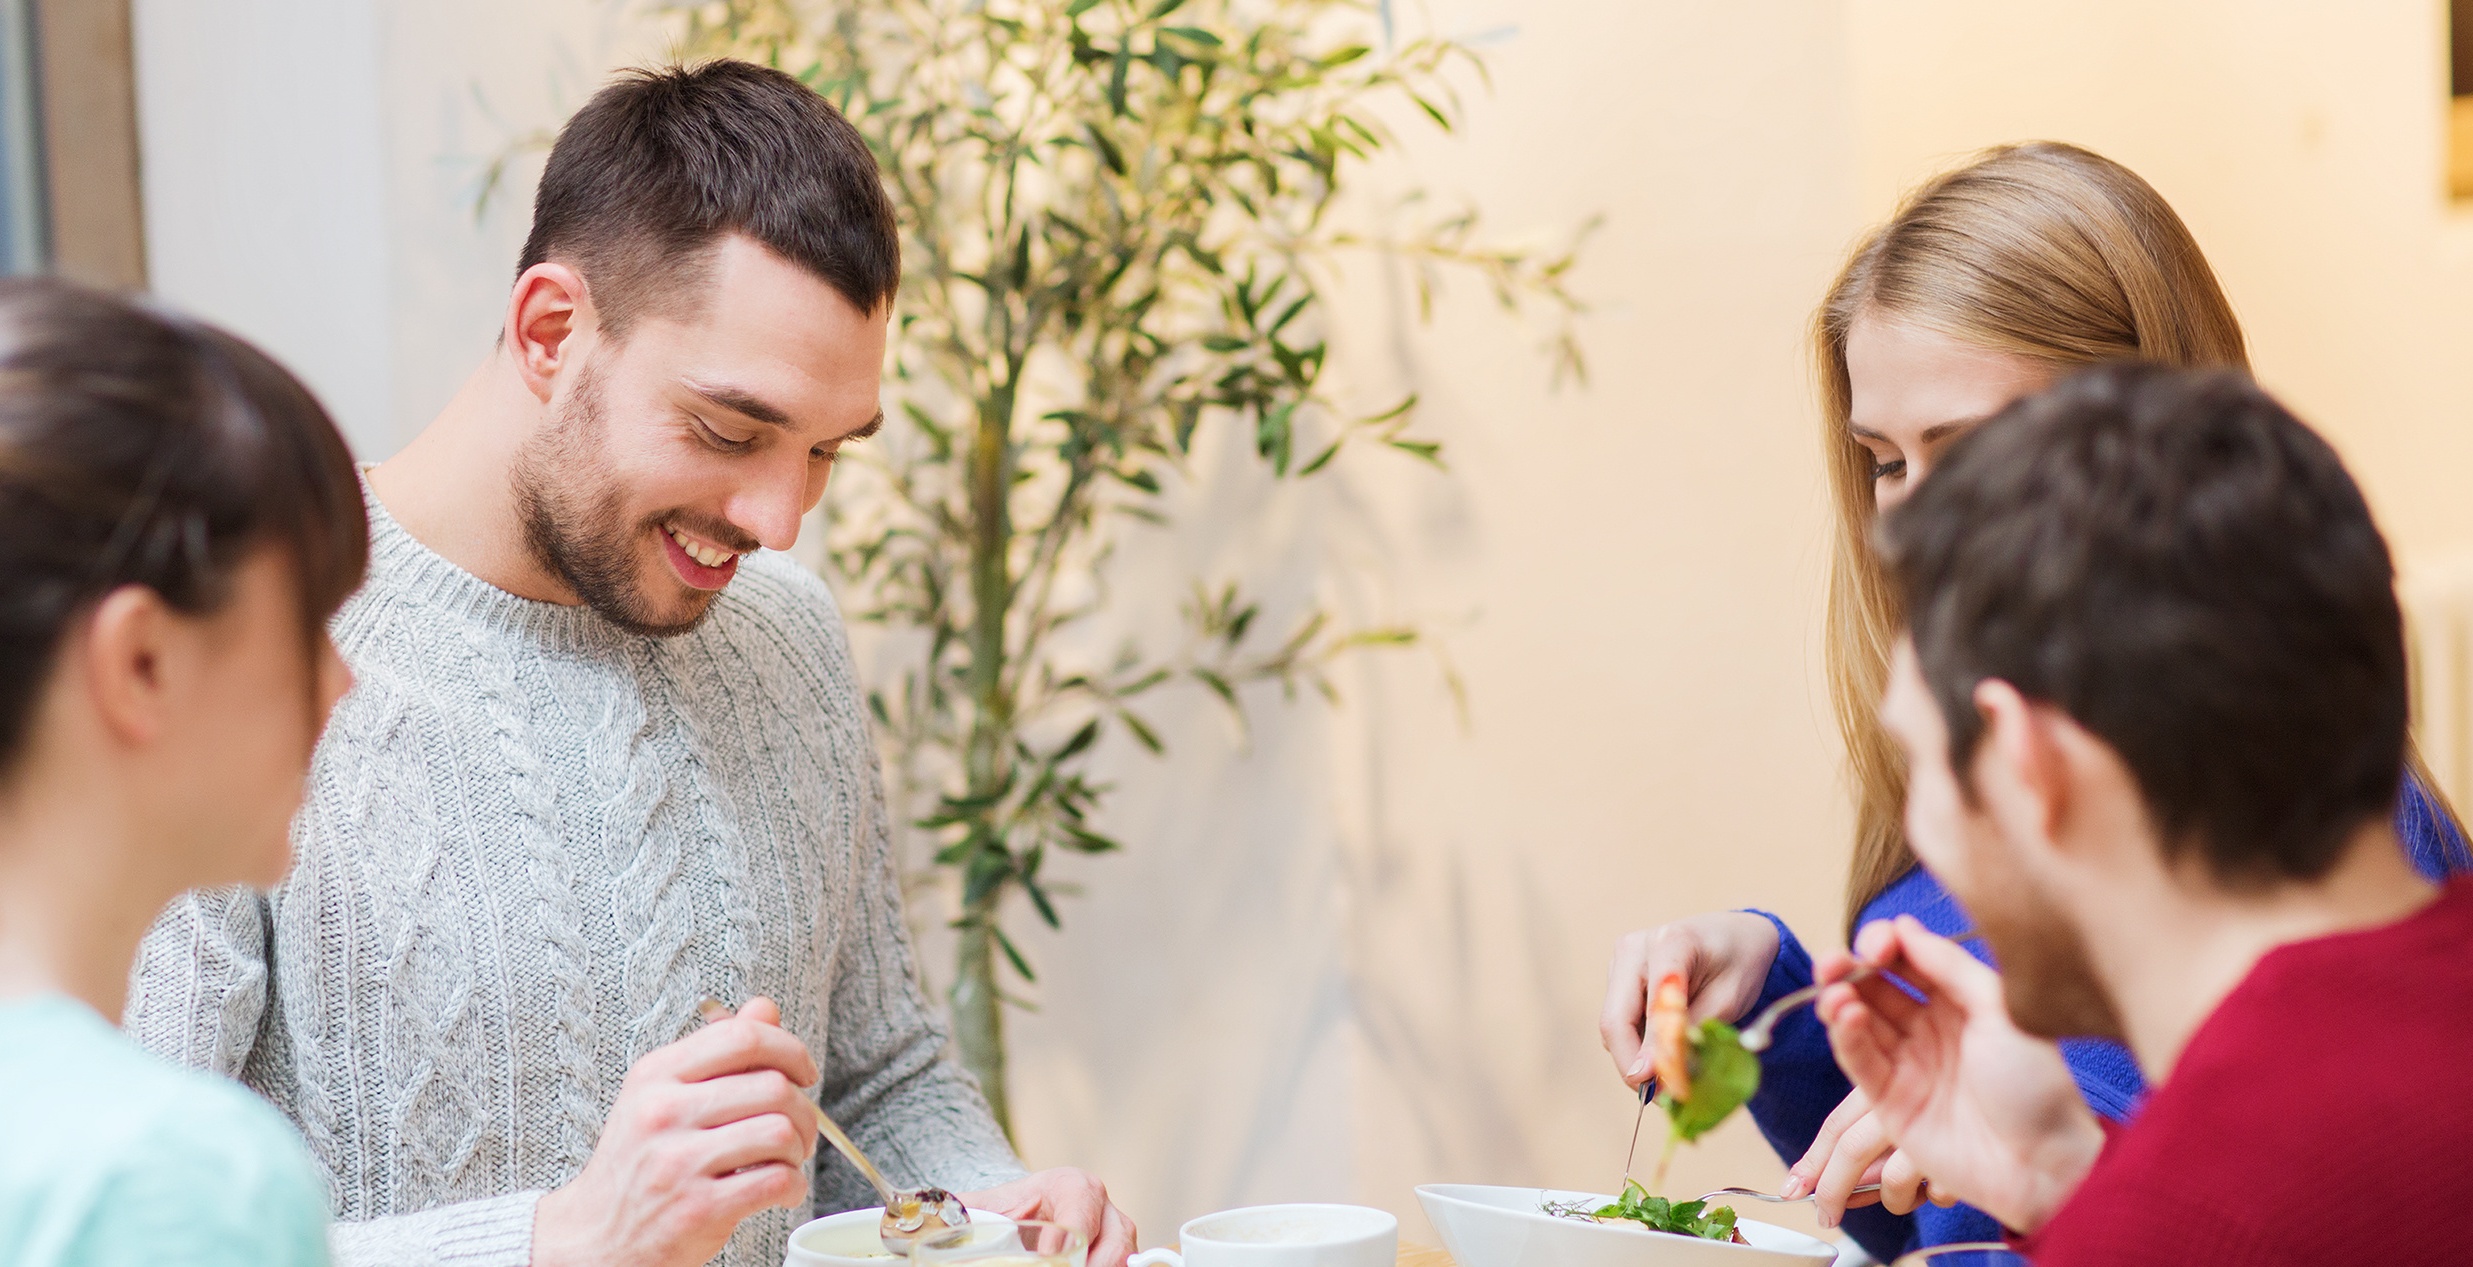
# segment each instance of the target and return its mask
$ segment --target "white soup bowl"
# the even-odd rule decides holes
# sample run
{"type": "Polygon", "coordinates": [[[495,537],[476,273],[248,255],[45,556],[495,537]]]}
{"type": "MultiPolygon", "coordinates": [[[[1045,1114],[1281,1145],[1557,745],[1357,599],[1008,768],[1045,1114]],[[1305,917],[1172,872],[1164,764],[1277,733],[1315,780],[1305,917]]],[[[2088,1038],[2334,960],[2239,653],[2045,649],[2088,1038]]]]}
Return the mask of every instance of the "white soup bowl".
{"type": "MultiPolygon", "coordinates": [[[[885,1251],[878,1236],[883,1212],[880,1206],[859,1210],[850,1210],[813,1220],[791,1232],[783,1267],[889,1267],[910,1262],[907,1256],[885,1251]]],[[[975,1210],[970,1213],[971,1224],[1010,1224],[1014,1220],[1002,1215],[975,1210]]]]}

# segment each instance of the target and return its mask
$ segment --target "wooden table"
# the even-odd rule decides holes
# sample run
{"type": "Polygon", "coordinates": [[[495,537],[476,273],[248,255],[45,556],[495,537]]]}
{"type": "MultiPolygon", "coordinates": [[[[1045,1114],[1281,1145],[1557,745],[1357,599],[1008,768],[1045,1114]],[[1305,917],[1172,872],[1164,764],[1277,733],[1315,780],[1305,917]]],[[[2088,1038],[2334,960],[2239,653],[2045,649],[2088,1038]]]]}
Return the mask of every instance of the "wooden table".
{"type": "Polygon", "coordinates": [[[1401,1241],[1397,1250],[1396,1267],[1455,1267],[1454,1261],[1445,1250],[1401,1241]]]}

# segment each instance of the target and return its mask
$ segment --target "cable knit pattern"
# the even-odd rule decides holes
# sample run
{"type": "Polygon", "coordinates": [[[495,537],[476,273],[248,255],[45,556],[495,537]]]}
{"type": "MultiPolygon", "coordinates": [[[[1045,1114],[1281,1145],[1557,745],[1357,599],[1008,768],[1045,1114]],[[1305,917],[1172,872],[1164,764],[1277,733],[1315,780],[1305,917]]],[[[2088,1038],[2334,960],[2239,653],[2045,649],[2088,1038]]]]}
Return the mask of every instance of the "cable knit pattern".
{"type": "MultiPolygon", "coordinates": [[[[977,1189],[1021,1174],[970,1079],[945,1058],[942,1024],[920,996],[894,876],[881,781],[839,619],[824,586],[782,555],[752,555],[696,632],[660,641],[625,634],[583,609],[529,602],[492,588],[416,542],[372,499],[372,578],[335,619],[336,640],[359,678],[322,740],[295,833],[296,871],[271,897],[230,890],[185,896],[148,935],[133,979],[128,1028],[157,1053],[246,1080],[299,1124],[332,1184],[339,1261],[355,1264],[525,1263],[536,1199],[580,1170],[629,1065],[691,1030],[699,998],[771,995],[824,1067],[823,1100],[899,1181],[977,1189]]],[[[777,1264],[796,1214],[775,1210],[748,1219],[715,1262],[741,1267],[777,1264]]],[[[858,1178],[832,1159],[814,1177],[819,1212],[873,1203],[858,1178]]]]}

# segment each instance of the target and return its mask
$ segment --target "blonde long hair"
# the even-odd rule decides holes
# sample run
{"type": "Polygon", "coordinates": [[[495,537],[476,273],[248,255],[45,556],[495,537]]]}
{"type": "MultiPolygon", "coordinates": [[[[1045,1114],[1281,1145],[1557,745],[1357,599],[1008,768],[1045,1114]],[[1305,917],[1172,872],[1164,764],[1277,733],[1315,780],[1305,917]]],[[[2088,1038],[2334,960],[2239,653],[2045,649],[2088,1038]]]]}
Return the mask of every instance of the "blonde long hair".
{"type": "Polygon", "coordinates": [[[2184,223],[2152,187],[2125,167],[2074,145],[2039,142],[1990,149],[1912,192],[1891,219],[1858,244],[1815,314],[1813,335],[1820,382],[1822,439],[1836,514],[1836,538],[1827,593],[1826,666],[1856,794],[1856,840],[1845,910],[1850,933],[1862,909],[1915,864],[1900,821],[1905,781],[1902,759],[1880,725],[1877,709],[1901,615],[1870,543],[1875,508],[1871,453],[1853,438],[1846,350],[1849,330],[1859,315],[1876,314],[2061,370],[2131,356],[2178,366],[2248,367],[2243,332],[2221,287],[2184,223]]]}

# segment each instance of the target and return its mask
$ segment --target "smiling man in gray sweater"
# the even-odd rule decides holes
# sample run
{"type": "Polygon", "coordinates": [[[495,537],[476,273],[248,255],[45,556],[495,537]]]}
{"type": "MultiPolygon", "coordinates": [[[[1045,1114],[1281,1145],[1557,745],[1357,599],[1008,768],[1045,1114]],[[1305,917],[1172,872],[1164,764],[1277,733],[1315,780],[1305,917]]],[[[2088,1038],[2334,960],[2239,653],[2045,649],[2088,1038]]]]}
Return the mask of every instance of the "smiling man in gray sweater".
{"type": "Polygon", "coordinates": [[[371,578],[333,625],[358,680],[318,748],[292,878],[272,895],[196,894],[173,907],[145,944],[126,1019],[139,1039],[166,1056],[242,1078],[291,1116],[328,1172],[343,1263],[773,1265],[800,1214],[874,1203],[845,1163],[819,1160],[800,1097],[818,1097],[896,1180],[962,1190],[971,1206],[1078,1224],[1094,1243],[1094,1267],[1121,1265],[1135,1232],[1083,1172],[1023,1173],[914,982],[878,770],[837,611],[823,585],[784,557],[842,445],[872,434],[899,260],[896,225],[865,142],[826,102],[787,76],[741,62],[624,75],[571,120],[550,156],[498,347],[437,420],[399,456],[370,471],[371,578]],[[738,1018],[700,1027],[696,1007],[708,995],[742,1006],[738,1018]]]}

